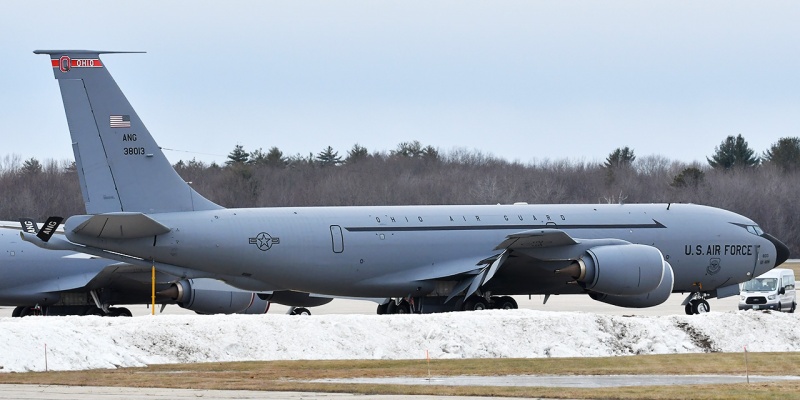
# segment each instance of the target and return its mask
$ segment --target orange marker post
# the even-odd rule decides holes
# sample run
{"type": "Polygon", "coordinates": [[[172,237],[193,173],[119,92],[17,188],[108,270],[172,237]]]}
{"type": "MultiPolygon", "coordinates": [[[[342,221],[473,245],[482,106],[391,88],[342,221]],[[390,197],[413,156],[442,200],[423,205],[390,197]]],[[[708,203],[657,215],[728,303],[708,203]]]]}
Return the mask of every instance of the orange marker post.
{"type": "Polygon", "coordinates": [[[431,381],[430,362],[429,352],[426,348],[426,355],[428,371],[428,378],[429,384],[431,381]]]}
{"type": "Polygon", "coordinates": [[[151,282],[152,280],[151,289],[151,297],[152,301],[151,308],[151,315],[155,315],[155,309],[156,287],[156,270],[154,265],[153,264],[152,271],[152,277],[151,282]]]}

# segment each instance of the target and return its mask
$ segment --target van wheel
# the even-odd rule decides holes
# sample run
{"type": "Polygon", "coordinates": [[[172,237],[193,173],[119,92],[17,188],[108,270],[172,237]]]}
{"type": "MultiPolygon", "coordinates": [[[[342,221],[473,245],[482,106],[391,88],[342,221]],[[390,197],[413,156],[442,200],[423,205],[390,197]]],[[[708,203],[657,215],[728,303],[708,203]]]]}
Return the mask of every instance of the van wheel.
{"type": "Polygon", "coordinates": [[[794,313],[796,308],[796,303],[794,302],[792,302],[792,305],[789,311],[789,313],[794,313]]]}

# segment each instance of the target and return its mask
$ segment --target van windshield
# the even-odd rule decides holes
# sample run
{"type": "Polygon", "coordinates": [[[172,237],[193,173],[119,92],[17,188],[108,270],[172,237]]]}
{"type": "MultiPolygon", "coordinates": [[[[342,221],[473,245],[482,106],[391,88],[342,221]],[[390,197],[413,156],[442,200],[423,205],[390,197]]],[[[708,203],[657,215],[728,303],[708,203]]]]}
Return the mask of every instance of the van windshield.
{"type": "Polygon", "coordinates": [[[748,292],[754,292],[758,291],[762,292],[767,291],[772,291],[776,290],[777,284],[777,278],[756,278],[745,283],[742,290],[748,292]]]}

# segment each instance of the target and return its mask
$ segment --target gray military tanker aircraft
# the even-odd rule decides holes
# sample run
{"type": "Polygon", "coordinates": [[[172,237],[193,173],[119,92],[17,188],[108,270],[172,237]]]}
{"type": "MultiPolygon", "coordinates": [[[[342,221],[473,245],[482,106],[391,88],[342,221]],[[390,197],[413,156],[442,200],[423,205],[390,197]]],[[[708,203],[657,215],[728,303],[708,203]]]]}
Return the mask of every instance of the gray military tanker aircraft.
{"type": "MultiPolygon", "coordinates": [[[[10,228],[14,223],[0,222],[0,295],[0,306],[14,306],[12,317],[22,317],[30,315],[78,315],[131,316],[131,311],[124,307],[110,307],[116,305],[151,304],[151,268],[126,264],[69,251],[49,251],[40,249],[20,240],[19,233],[20,229],[10,228]]],[[[269,302],[260,298],[256,293],[243,291],[213,279],[188,279],[173,283],[175,278],[159,272],[156,276],[156,289],[160,291],[167,290],[174,285],[181,288],[180,296],[158,295],[155,300],[159,305],[175,304],[201,314],[231,313],[252,314],[266,313],[269,308],[269,302]]],[[[39,228],[27,221],[29,227],[35,232],[39,228]]]]}
{"type": "Polygon", "coordinates": [[[453,206],[305,207],[225,209],[201,196],[178,176],[98,56],[110,52],[78,50],[39,50],[36,54],[48,54],[61,90],[88,215],[69,217],[64,226],[66,238],[47,242],[25,232],[23,238],[42,247],[74,250],[92,254],[108,252],[125,256],[183,278],[211,277],[249,291],[288,290],[348,297],[379,297],[391,299],[378,307],[378,313],[429,312],[517,307],[511,295],[538,294],[585,294],[598,301],[625,307],[651,307],[662,303],[674,292],[689,293],[684,303],[688,314],[709,311],[707,298],[737,295],[738,285],[784,262],[789,256],[788,248],[746,217],[725,210],[693,204],[532,204],[453,206]]]}

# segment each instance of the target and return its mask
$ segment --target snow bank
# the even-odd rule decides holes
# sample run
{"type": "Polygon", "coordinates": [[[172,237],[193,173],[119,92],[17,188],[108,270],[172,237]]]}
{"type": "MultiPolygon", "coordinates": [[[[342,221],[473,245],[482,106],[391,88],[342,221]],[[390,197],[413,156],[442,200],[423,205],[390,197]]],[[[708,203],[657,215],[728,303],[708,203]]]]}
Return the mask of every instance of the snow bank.
{"type": "Polygon", "coordinates": [[[423,315],[316,315],[308,317],[281,315],[242,315],[220,316],[166,315],[127,318],[63,317],[0,318],[0,372],[41,371],[45,369],[45,344],[49,370],[76,370],[140,366],[151,364],[259,360],[336,359],[423,359],[427,350],[432,358],[521,358],[683,353],[716,351],[740,353],[745,345],[751,351],[800,351],[799,320],[794,314],[750,312],[713,313],[694,316],[619,316],[574,312],[550,312],[527,310],[493,311],[423,315]]]}

